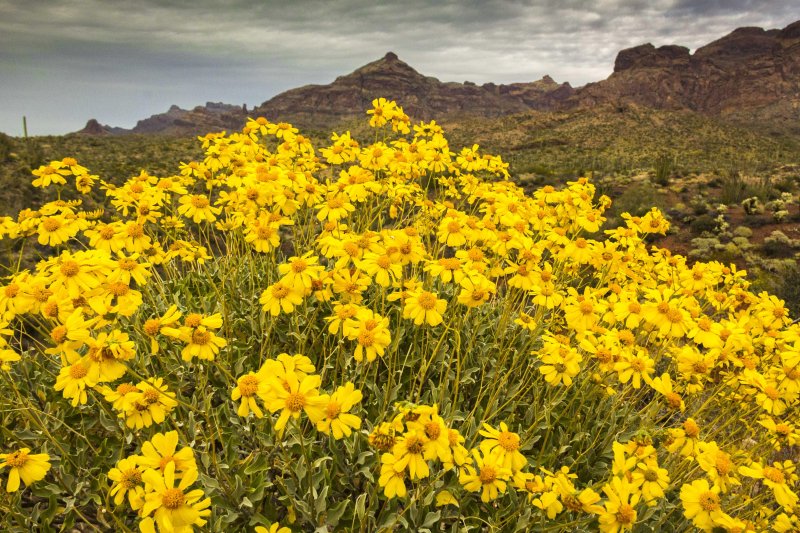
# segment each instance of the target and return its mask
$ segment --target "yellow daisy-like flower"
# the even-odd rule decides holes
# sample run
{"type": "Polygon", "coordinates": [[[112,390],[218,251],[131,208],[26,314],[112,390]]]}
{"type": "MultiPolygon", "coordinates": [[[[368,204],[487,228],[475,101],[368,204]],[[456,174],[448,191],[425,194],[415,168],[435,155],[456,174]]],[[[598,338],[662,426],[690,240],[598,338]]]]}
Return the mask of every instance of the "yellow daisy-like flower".
{"type": "Polygon", "coordinates": [[[435,326],[440,324],[443,320],[442,316],[447,307],[447,302],[443,299],[439,299],[435,293],[423,290],[410,291],[404,301],[403,312],[403,318],[412,319],[415,325],[420,326],[424,324],[435,326]]]}
{"type": "Polygon", "coordinates": [[[264,375],[260,373],[249,372],[245,375],[238,378],[237,385],[232,392],[231,397],[233,401],[241,400],[240,404],[237,410],[239,416],[246,417],[252,411],[257,418],[263,418],[263,413],[255,398],[265,396],[269,390],[269,386],[264,375]]]}
{"type": "Polygon", "coordinates": [[[124,416],[128,427],[139,429],[150,426],[154,423],[161,423],[165,420],[166,416],[177,404],[175,393],[169,392],[167,387],[163,382],[163,378],[151,378],[136,385],[140,392],[132,394],[129,402],[125,406],[124,416]]]}
{"type": "Polygon", "coordinates": [[[291,372],[285,375],[284,386],[272,388],[267,406],[271,413],[282,411],[275,425],[276,432],[284,429],[290,417],[297,419],[303,411],[313,423],[317,423],[324,418],[326,414],[325,410],[328,403],[328,398],[319,394],[318,388],[321,382],[320,375],[305,375],[301,381],[295,373],[291,372]]]}
{"type": "Polygon", "coordinates": [[[193,450],[188,446],[177,450],[179,439],[177,431],[172,431],[165,433],[157,433],[148,441],[143,444],[141,449],[142,455],[134,457],[139,466],[164,472],[168,464],[174,463],[176,477],[181,477],[181,475],[192,470],[198,470],[194,457],[193,450]]]}
{"type": "Polygon", "coordinates": [[[143,473],[142,477],[146,485],[145,492],[145,502],[141,510],[142,515],[147,518],[152,513],[160,531],[166,532],[191,530],[192,526],[202,526],[206,524],[205,518],[211,514],[210,506],[211,502],[210,498],[202,499],[204,495],[202,489],[188,490],[198,477],[198,472],[194,470],[187,472],[176,488],[175,464],[170,462],[162,472],[157,470],[148,470],[143,473]]]}
{"type": "Polygon", "coordinates": [[[178,209],[179,214],[191,219],[197,224],[204,221],[213,222],[216,220],[216,216],[220,214],[221,208],[211,206],[208,198],[204,195],[186,195],[180,197],[180,205],[178,209]]]}
{"type": "Polygon", "coordinates": [[[508,481],[512,475],[511,469],[503,466],[503,462],[498,456],[484,452],[483,455],[475,448],[472,453],[475,466],[467,464],[459,476],[459,482],[470,492],[481,492],[481,500],[485,503],[495,500],[500,494],[505,493],[508,481]]]}
{"type": "Polygon", "coordinates": [[[603,511],[599,514],[599,522],[600,530],[605,533],[617,533],[621,531],[632,529],[637,519],[637,514],[635,507],[640,498],[640,494],[634,491],[633,487],[626,481],[616,477],[602,488],[607,497],[603,511]]]}
{"type": "Polygon", "coordinates": [[[681,487],[680,494],[681,501],[684,509],[684,515],[691,520],[695,526],[706,531],[710,531],[718,524],[723,517],[724,513],[721,508],[719,494],[721,489],[716,486],[709,486],[708,480],[702,479],[698,479],[689,484],[685,484],[681,487]]]}
{"type": "Polygon", "coordinates": [[[137,510],[144,504],[144,487],[142,479],[143,469],[138,466],[135,457],[129,457],[120,460],[108,473],[108,478],[114,482],[108,494],[113,497],[115,505],[121,505],[127,493],[129,502],[133,510],[137,510]]]}
{"type": "Polygon", "coordinates": [[[267,288],[260,296],[259,301],[262,305],[263,310],[273,316],[278,316],[282,313],[289,314],[294,311],[295,307],[301,304],[303,300],[302,292],[298,292],[290,285],[283,281],[278,281],[267,288]]]}
{"type": "Polygon", "coordinates": [[[17,491],[20,486],[20,479],[27,487],[33,483],[44,478],[51,466],[49,462],[50,458],[48,454],[30,454],[30,448],[22,448],[18,450],[10,453],[0,454],[0,472],[5,468],[9,468],[9,475],[6,487],[7,492],[11,493],[17,491]]]}
{"type": "Polygon", "coordinates": [[[499,430],[485,423],[479,433],[486,438],[480,442],[480,449],[486,454],[491,454],[497,457],[503,467],[508,468],[513,472],[520,471],[527,463],[527,459],[519,451],[521,441],[520,437],[517,433],[511,432],[505,422],[501,422],[499,430]]]}
{"type": "Polygon", "coordinates": [[[361,424],[361,419],[349,412],[355,404],[360,403],[363,397],[362,391],[355,389],[353,382],[347,382],[345,385],[340,387],[329,397],[324,409],[324,417],[317,422],[317,430],[327,435],[332,434],[334,439],[338,440],[351,435],[353,429],[358,429],[361,424]]]}

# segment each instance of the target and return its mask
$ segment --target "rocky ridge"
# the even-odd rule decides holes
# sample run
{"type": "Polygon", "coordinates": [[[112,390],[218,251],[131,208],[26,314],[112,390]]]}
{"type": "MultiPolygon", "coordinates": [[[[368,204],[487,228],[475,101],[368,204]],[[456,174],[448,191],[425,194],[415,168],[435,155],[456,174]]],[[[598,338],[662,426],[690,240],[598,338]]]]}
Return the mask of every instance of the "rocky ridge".
{"type": "Polygon", "coordinates": [[[131,131],[88,123],[82,134],[128,133],[197,134],[213,131],[240,129],[248,116],[260,116],[293,123],[304,128],[328,129],[346,120],[361,116],[374,98],[383,97],[397,100],[415,121],[467,116],[491,118],[530,111],[563,111],[607,105],[621,109],[631,104],[659,109],[692,111],[740,123],[767,125],[778,130],[800,134],[800,27],[799,21],[781,29],[741,28],[691,53],[687,47],[672,45],[656,47],[649,43],[620,51],[616,58],[613,72],[607,79],[576,88],[567,83],[558,83],[548,76],[533,82],[507,84],[445,82],[419,73],[392,52],[326,85],[310,85],[283,92],[249,111],[245,107],[211,102],[188,111],[173,105],[168,112],[139,121],[131,131]]]}

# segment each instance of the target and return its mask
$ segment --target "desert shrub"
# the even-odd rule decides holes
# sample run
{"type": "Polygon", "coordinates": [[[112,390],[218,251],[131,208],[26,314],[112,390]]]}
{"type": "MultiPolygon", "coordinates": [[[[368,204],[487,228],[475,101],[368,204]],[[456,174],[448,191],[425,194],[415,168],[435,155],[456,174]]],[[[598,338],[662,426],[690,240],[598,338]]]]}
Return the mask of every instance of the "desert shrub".
{"type": "Polygon", "coordinates": [[[713,233],[717,227],[717,222],[714,216],[708,214],[704,214],[697,217],[692,220],[689,225],[690,229],[694,234],[713,233]]]}
{"type": "Polygon", "coordinates": [[[435,123],[418,125],[411,135],[408,118],[396,104],[380,99],[369,112],[379,140],[363,146],[345,132],[320,151],[288,124],[251,120],[240,134],[203,136],[205,156],[161,178],[140,172],[117,186],[96,179],[72,158],[53,161],[35,170],[37,188],[106,192],[105,211],[87,211],[79,202],[53,201],[0,222],[4,240],[37,242],[43,258],[32,270],[13,272],[0,288],[2,468],[8,479],[0,505],[2,530],[192,531],[277,531],[279,524],[301,531],[387,531],[672,530],[732,528],[767,530],[788,522],[797,500],[792,452],[796,440],[800,335],[782,301],[766,293],[754,294],[740,271],[717,262],[693,263],[646,244],[645,237],[670,227],[658,208],[619,216],[624,223],[600,233],[608,202],[586,178],[526,194],[508,178],[503,160],[472,147],[452,148],[435,123]]]}

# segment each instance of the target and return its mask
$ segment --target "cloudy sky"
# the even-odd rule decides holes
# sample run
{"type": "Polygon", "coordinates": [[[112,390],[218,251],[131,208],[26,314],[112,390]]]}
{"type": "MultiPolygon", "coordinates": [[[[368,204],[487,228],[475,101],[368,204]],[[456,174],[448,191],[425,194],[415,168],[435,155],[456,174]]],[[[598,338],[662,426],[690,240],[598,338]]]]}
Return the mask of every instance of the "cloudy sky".
{"type": "Polygon", "coordinates": [[[253,106],[287,89],[310,83],[325,84],[391,51],[422,73],[445,81],[510,82],[537,80],[546,74],[577,86],[609,76],[618,50],[643,43],[680,44],[695,49],[743,25],[779,29],[800,18],[796,0],[469,0],[406,1],[310,0],[0,0],[0,132],[21,136],[23,115],[27,116],[30,135],[57,134],[79,130],[90,117],[112,126],[132,127],[137,120],[167,110],[172,103],[188,109],[211,100],[253,106]]]}

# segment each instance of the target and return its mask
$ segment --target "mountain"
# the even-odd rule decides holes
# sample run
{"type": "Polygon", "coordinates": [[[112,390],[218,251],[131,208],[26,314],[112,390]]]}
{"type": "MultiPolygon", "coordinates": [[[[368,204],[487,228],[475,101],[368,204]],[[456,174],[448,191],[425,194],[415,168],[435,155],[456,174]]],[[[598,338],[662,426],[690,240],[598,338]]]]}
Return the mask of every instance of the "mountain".
{"type": "Polygon", "coordinates": [[[136,125],[130,132],[145,134],[153,133],[172,134],[183,134],[187,133],[200,134],[214,131],[229,130],[240,130],[245,123],[247,116],[246,107],[212,102],[207,102],[205,106],[197,106],[191,110],[186,110],[174,105],[165,113],[154,115],[146,119],[138,121],[136,125]]]}
{"type": "Polygon", "coordinates": [[[366,65],[345,76],[341,76],[329,85],[309,85],[282,93],[254,109],[253,114],[308,127],[325,128],[350,117],[362,115],[373,99],[383,97],[398,101],[409,115],[418,120],[442,119],[455,114],[466,114],[485,117],[495,117],[537,109],[550,108],[575,93],[568,83],[558,84],[548,76],[536,82],[524,84],[503,85],[487,84],[480,86],[470,82],[442,82],[435,78],[424,76],[398,58],[396,54],[389,52],[382,58],[366,65]]]}
{"type": "Polygon", "coordinates": [[[211,131],[240,129],[248,116],[265,116],[271,120],[289,122],[306,129],[326,130],[363,115],[374,98],[383,97],[396,100],[415,121],[435,118],[445,122],[470,117],[492,118],[533,111],[571,111],[607,105],[621,109],[629,105],[676,111],[685,110],[736,123],[761,128],[768,132],[800,134],[800,24],[800,20],[782,29],[741,28],[691,53],[688,48],[676,45],[656,47],[649,43],[620,51],[616,57],[613,73],[606,79],[574,89],[569,83],[558,83],[547,75],[538,81],[505,85],[446,82],[419,73],[392,52],[326,85],[308,85],[281,93],[248,112],[246,107],[211,102],[188,111],[173,105],[168,112],[142,120],[130,131],[134,133],[201,134],[211,131]]]}
{"type": "Polygon", "coordinates": [[[568,107],[583,107],[607,103],[622,105],[632,103],[659,109],[687,109],[709,115],[741,122],[785,121],[787,126],[800,127],[800,39],[800,20],[781,30],[768,30],[752,27],[739,28],[726,36],[698,49],[692,55],[686,47],[672,45],[656,48],[650,43],[620,51],[617,56],[613,73],[605,80],[589,84],[579,89],[568,103],[568,107]]]}

